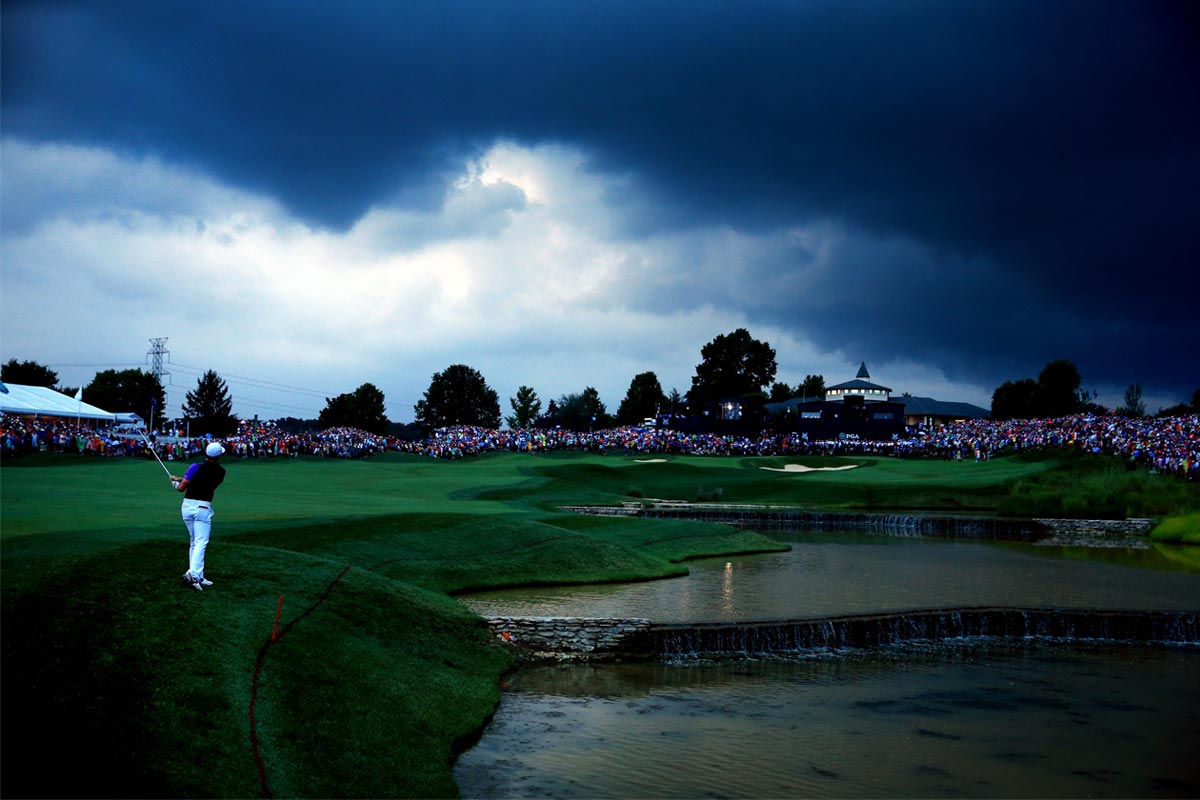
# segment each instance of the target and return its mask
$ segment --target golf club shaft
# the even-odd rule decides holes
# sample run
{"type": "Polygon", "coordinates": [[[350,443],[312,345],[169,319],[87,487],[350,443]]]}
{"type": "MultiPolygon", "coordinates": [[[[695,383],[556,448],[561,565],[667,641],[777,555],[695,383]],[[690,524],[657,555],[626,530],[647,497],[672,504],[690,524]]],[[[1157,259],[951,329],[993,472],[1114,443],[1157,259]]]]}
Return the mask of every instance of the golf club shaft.
{"type": "Polygon", "coordinates": [[[142,437],[146,442],[149,449],[152,454],[167,474],[169,479],[172,477],[170,471],[162,461],[155,450],[153,445],[143,432],[142,437]]]}

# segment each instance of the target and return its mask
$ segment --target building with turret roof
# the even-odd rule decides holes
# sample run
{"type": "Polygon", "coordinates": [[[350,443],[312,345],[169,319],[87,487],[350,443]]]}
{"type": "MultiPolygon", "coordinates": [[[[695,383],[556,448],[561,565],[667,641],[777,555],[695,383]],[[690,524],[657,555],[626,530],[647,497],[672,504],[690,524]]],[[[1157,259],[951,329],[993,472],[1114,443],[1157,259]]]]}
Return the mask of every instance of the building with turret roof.
{"type": "Polygon", "coordinates": [[[861,365],[855,379],[826,388],[825,395],[825,400],[831,402],[841,401],[848,396],[862,396],[865,402],[887,402],[890,398],[891,388],[870,381],[870,376],[864,361],[861,365]]]}
{"type": "Polygon", "coordinates": [[[893,398],[891,388],[872,382],[864,360],[854,379],[826,388],[824,399],[793,398],[782,402],[765,404],[765,410],[775,418],[777,427],[823,437],[846,435],[882,439],[903,433],[906,428],[933,427],[967,419],[986,418],[989,410],[968,403],[940,401],[932,398],[905,395],[893,398]]]}

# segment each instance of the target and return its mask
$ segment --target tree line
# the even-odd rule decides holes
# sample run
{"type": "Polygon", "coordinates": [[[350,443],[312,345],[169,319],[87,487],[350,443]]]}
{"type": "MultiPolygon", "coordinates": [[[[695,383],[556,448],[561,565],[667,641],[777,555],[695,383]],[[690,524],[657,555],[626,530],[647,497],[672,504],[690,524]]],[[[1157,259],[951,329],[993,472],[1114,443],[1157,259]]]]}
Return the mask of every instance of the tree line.
{"type": "MultiPolygon", "coordinates": [[[[1058,359],[1047,363],[1036,379],[1028,378],[1006,381],[993,392],[990,418],[997,420],[1049,418],[1061,417],[1083,412],[1106,414],[1108,410],[1095,404],[1096,395],[1081,389],[1082,379],[1078,369],[1069,359],[1058,359]]],[[[1113,410],[1117,415],[1136,418],[1148,415],[1140,383],[1132,383],[1125,389],[1123,405],[1113,410]]],[[[1158,417],[1175,416],[1200,411],[1200,389],[1196,389],[1190,403],[1181,403],[1159,410],[1158,417]]]]}
{"type": "MultiPolygon", "coordinates": [[[[744,327],[707,342],[686,395],[673,388],[667,393],[652,370],[635,375],[615,413],[610,413],[593,386],[552,399],[544,406],[535,389],[523,384],[508,401],[512,413],[502,418],[510,428],[553,427],[582,431],[635,424],[664,415],[705,413],[723,400],[777,402],[793,398],[824,399],[825,376],[810,373],[794,385],[776,381],[776,352],[768,343],[754,339],[744,327]]],[[[297,433],[316,428],[352,427],[378,434],[421,433],[458,424],[499,429],[502,420],[499,396],[477,369],[457,363],[433,375],[428,388],[414,407],[416,422],[404,426],[387,420],[385,394],[371,382],[329,399],[315,421],[287,417],[272,421],[283,430],[297,433]]],[[[1077,367],[1066,358],[1048,362],[1037,377],[1006,381],[992,392],[992,419],[1060,417],[1090,409],[1106,414],[1081,387],[1082,379],[1077,367]]],[[[137,369],[100,371],[83,390],[88,404],[159,420],[165,409],[166,392],[156,375],[137,369]]],[[[193,434],[229,435],[238,429],[227,384],[211,369],[198,378],[196,388],[188,392],[181,411],[193,434]]],[[[19,362],[14,357],[0,367],[0,382],[49,387],[74,396],[79,387],[58,386],[58,373],[34,361],[19,362]]],[[[1140,384],[1131,384],[1118,414],[1140,417],[1146,413],[1140,384]]],[[[1190,400],[1159,412],[1160,417],[1200,411],[1200,388],[1190,400]]]]}

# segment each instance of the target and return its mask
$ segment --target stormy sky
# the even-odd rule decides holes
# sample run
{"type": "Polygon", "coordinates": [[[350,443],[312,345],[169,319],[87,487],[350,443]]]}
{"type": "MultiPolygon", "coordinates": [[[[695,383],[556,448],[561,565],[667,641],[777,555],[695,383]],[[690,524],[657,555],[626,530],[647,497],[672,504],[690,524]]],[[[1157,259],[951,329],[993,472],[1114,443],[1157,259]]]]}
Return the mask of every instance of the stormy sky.
{"type": "Polygon", "coordinates": [[[1200,383],[1196,327],[1200,274],[1200,13],[1192,2],[1004,2],[500,1],[17,2],[0,6],[0,357],[48,363],[68,386],[86,384],[99,369],[146,366],[150,338],[168,337],[171,413],[207,368],[223,375],[239,415],[316,417],[328,398],[370,381],[386,393],[390,418],[407,422],[433,374],[460,362],[479,370],[500,395],[503,414],[520,384],[533,387],[544,401],[594,385],[614,413],[635,374],[653,370],[666,390],[687,391],[704,343],[742,326],[777,350],[778,379],[794,385],[810,372],[840,383],[866,362],[874,380],[902,392],[987,405],[1002,381],[1035,376],[1050,359],[1071,358],[1102,404],[1119,405],[1126,385],[1141,383],[1150,411],[1188,399],[1200,383]]]}

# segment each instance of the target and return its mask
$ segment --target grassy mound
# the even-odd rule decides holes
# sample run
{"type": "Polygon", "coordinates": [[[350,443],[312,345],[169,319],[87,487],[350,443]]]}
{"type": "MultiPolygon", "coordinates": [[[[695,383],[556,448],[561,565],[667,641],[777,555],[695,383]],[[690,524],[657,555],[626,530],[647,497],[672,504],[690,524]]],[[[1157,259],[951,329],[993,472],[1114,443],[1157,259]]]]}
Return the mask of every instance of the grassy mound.
{"type": "Polygon", "coordinates": [[[1192,512],[1166,518],[1159,523],[1151,533],[1151,539],[1155,541],[1188,544],[1200,544],[1200,512],[1192,512]]]}
{"type": "Polygon", "coordinates": [[[1116,459],[1074,454],[1060,459],[1068,468],[1035,475],[1016,482],[998,505],[1000,514],[1030,517],[1101,519],[1122,519],[1138,517],[1158,517],[1200,508],[1197,487],[1173,476],[1156,475],[1116,459]]]}
{"type": "Polygon", "coordinates": [[[249,714],[258,656],[271,637],[280,595],[284,601],[281,628],[302,617],[264,654],[256,710],[266,778],[272,793],[282,796],[404,796],[413,790],[443,797],[455,794],[446,766],[452,743],[480,723],[480,715],[499,701],[495,677],[509,662],[478,620],[449,598],[353,568],[330,588],[345,566],[322,558],[282,550],[221,543],[216,585],[202,594],[182,587],[179,546],[161,542],[128,546],[81,562],[40,582],[38,590],[4,600],[4,789],[6,796],[262,796],[251,740],[249,714]],[[46,772],[41,766],[49,753],[70,755],[71,769],[46,772]]]}

